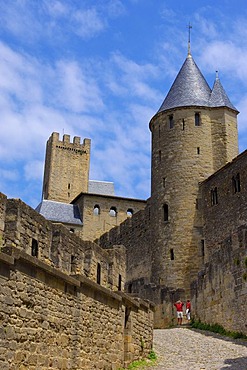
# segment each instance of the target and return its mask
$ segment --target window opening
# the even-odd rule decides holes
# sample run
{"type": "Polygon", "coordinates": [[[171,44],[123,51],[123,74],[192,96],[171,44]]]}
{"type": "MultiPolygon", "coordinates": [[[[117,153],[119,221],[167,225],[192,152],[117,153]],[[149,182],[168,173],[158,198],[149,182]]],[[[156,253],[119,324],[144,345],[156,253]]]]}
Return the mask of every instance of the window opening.
{"type": "Polygon", "coordinates": [[[205,255],[205,242],[202,238],[201,243],[201,254],[203,258],[205,255]]]}
{"type": "Polygon", "coordinates": [[[68,189],[70,189],[70,183],[68,183],[68,189]]]}
{"type": "Polygon", "coordinates": [[[98,284],[101,284],[101,267],[100,263],[97,263],[97,276],[96,280],[98,284]]]}
{"type": "Polygon", "coordinates": [[[75,229],[71,228],[70,227],[70,232],[73,233],[75,232],[75,229]]]}
{"type": "Polygon", "coordinates": [[[198,113],[195,113],[195,126],[200,126],[200,122],[201,124],[200,119],[200,113],[196,112],[198,113]]]}
{"type": "Polygon", "coordinates": [[[161,150],[159,150],[159,162],[161,162],[161,150]]]}
{"type": "Polygon", "coordinates": [[[166,185],[166,179],[167,178],[163,177],[163,185],[164,189],[166,185]]]}
{"type": "Polygon", "coordinates": [[[173,115],[169,115],[169,125],[170,129],[174,127],[174,120],[173,115]]]}
{"type": "Polygon", "coordinates": [[[110,216],[112,217],[116,217],[117,215],[117,211],[116,207],[111,207],[109,213],[110,216]]]}
{"type": "Polygon", "coordinates": [[[76,272],[76,257],[73,255],[71,255],[71,269],[70,269],[72,274],[75,274],[76,272]]]}
{"type": "Polygon", "coordinates": [[[38,257],[38,244],[37,240],[33,239],[32,239],[31,254],[32,256],[37,257],[38,257]]]}
{"type": "Polygon", "coordinates": [[[119,274],[118,281],[118,291],[121,291],[122,282],[122,278],[121,274],[119,274]]]}
{"type": "Polygon", "coordinates": [[[126,213],[127,215],[127,217],[132,217],[133,213],[134,213],[133,210],[134,209],[129,208],[126,213]]]}
{"type": "Polygon", "coordinates": [[[215,188],[211,190],[211,204],[212,206],[218,204],[218,200],[217,187],[215,187],[215,188]]]}
{"type": "Polygon", "coordinates": [[[185,120],[183,118],[182,123],[182,130],[185,130],[185,120]]]}
{"type": "Polygon", "coordinates": [[[172,247],[170,250],[170,259],[173,260],[174,260],[174,251],[172,247]]]}
{"type": "Polygon", "coordinates": [[[163,206],[163,211],[164,221],[168,221],[168,206],[169,205],[165,204],[163,206]]]}
{"type": "Polygon", "coordinates": [[[94,208],[93,212],[95,216],[96,215],[99,215],[100,213],[100,209],[99,205],[95,205],[94,208]]]}
{"type": "Polygon", "coordinates": [[[158,131],[158,135],[160,139],[160,126],[159,124],[158,131]]]}
{"type": "Polygon", "coordinates": [[[241,188],[240,187],[240,174],[238,173],[237,175],[232,177],[232,181],[233,193],[235,193],[240,192],[241,188]]]}
{"type": "Polygon", "coordinates": [[[197,154],[200,154],[200,147],[197,147],[197,154]]]}

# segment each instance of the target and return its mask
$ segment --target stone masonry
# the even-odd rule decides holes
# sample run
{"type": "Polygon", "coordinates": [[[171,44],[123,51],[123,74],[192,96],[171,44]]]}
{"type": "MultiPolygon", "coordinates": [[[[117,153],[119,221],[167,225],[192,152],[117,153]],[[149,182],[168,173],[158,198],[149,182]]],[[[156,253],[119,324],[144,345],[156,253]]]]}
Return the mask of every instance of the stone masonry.
{"type": "Polygon", "coordinates": [[[0,366],[2,370],[18,369],[22,370],[47,369],[115,369],[126,366],[131,362],[147,356],[152,347],[153,323],[153,307],[149,302],[133,298],[122,291],[125,280],[125,248],[120,246],[105,250],[91,242],[84,242],[61,225],[55,225],[47,221],[19,199],[8,199],[1,193],[0,224],[5,225],[0,255],[0,299],[1,303],[0,326],[0,366]]]}

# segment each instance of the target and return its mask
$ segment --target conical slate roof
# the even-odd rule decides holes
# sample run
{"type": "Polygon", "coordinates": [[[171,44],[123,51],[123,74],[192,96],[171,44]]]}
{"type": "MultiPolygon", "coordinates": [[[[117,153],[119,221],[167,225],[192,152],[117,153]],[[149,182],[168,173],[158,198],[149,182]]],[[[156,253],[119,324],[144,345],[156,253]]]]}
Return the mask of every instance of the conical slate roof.
{"type": "Polygon", "coordinates": [[[237,110],[230,101],[218,77],[219,76],[217,76],[213,87],[209,102],[209,105],[212,107],[220,107],[225,106],[234,110],[237,111],[237,110]]]}
{"type": "Polygon", "coordinates": [[[230,101],[225,92],[218,78],[216,80],[212,91],[207,82],[189,52],[188,55],[177,76],[166,97],[157,113],[168,110],[173,108],[190,106],[211,107],[216,107],[225,106],[234,110],[237,111],[230,101]]]}

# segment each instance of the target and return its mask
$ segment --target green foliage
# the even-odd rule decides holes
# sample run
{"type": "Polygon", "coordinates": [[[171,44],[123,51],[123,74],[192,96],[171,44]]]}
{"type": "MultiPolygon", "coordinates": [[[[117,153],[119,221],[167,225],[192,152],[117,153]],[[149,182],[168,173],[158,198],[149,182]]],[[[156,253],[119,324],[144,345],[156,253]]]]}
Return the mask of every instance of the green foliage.
{"type": "Polygon", "coordinates": [[[246,281],[247,281],[247,275],[246,271],[243,275],[243,280],[246,281]]]}
{"type": "Polygon", "coordinates": [[[222,335],[230,337],[234,339],[239,339],[237,338],[243,339],[247,339],[247,336],[240,332],[233,332],[225,330],[224,327],[216,323],[215,324],[211,324],[203,323],[199,321],[192,321],[191,323],[191,327],[194,328],[201,329],[199,330],[204,330],[221,334],[222,335]]]}
{"type": "Polygon", "coordinates": [[[239,266],[240,264],[240,262],[239,258],[235,258],[234,261],[235,265],[239,266]]]}
{"type": "Polygon", "coordinates": [[[148,360],[149,359],[154,361],[157,360],[157,356],[155,352],[152,350],[151,350],[148,356],[148,360]]]}
{"type": "MultiPolygon", "coordinates": [[[[139,369],[141,370],[143,366],[148,367],[154,365],[157,359],[157,356],[153,350],[151,350],[147,358],[147,360],[143,359],[144,360],[135,361],[130,364],[127,369],[139,369]]],[[[123,370],[125,369],[121,368],[117,370],[123,370]]]]}

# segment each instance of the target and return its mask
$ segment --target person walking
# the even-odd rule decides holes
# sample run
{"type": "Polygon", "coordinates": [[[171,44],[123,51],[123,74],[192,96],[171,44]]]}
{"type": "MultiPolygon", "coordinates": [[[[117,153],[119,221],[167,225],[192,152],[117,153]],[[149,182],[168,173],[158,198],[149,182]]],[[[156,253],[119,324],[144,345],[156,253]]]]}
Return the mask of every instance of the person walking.
{"type": "Polygon", "coordinates": [[[177,316],[177,323],[178,325],[182,325],[183,313],[183,309],[184,303],[180,300],[179,300],[175,303],[174,304],[175,308],[176,306],[177,316]]]}
{"type": "Polygon", "coordinates": [[[186,303],[186,316],[188,321],[190,321],[191,317],[191,303],[189,299],[188,299],[186,303]]]}

